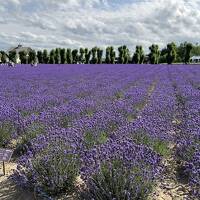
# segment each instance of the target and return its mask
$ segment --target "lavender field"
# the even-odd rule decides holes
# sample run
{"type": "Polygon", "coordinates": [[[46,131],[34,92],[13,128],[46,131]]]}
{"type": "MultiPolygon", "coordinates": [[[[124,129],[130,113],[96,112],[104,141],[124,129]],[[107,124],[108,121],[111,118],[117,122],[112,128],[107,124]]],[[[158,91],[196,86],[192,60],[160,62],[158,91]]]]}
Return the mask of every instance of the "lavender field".
{"type": "Polygon", "coordinates": [[[51,199],[68,198],[88,200],[120,200],[155,199],[163,187],[172,184],[179,186],[179,199],[200,199],[200,65],[190,65],[39,65],[35,68],[28,65],[18,65],[14,68],[0,66],[0,148],[14,148],[14,160],[17,164],[17,168],[10,178],[21,188],[33,192],[37,199],[51,199]],[[185,189],[180,192],[180,187],[185,189]]]}

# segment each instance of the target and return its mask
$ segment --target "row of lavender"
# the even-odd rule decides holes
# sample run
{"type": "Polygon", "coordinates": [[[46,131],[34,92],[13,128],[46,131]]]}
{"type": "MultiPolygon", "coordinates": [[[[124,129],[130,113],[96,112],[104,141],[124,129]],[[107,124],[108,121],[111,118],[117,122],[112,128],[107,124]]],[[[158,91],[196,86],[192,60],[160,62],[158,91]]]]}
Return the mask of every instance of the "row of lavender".
{"type": "MultiPolygon", "coordinates": [[[[182,141],[177,138],[174,122],[175,114],[179,107],[169,71],[170,66],[125,66],[105,66],[45,66],[35,69],[25,66],[19,68],[9,69],[5,68],[1,69],[1,82],[2,88],[0,89],[1,121],[2,145],[6,146],[10,138],[17,141],[17,150],[20,154],[18,169],[14,177],[15,181],[20,185],[33,189],[44,196],[53,197],[63,192],[69,194],[76,193],[80,199],[146,199],[153,187],[156,179],[162,177],[162,158],[170,154],[169,145],[182,141]],[[77,186],[77,179],[80,175],[84,182],[83,187],[77,186]]],[[[196,83],[196,73],[199,73],[198,68],[190,67],[184,69],[180,67],[171,68],[173,74],[179,69],[184,76],[189,70],[191,75],[188,79],[196,83]]],[[[191,174],[199,171],[198,162],[191,174]]],[[[177,73],[172,79],[176,82],[177,73]]],[[[199,186],[193,183],[194,190],[199,186]]]]}
{"type": "Polygon", "coordinates": [[[180,121],[178,126],[179,134],[177,140],[177,157],[183,161],[183,166],[184,174],[186,178],[189,182],[193,190],[193,194],[198,197],[200,197],[200,86],[200,82],[199,78],[200,76],[200,72],[198,68],[194,68],[188,67],[183,71],[178,68],[175,70],[171,70],[171,74],[174,78],[173,77],[174,82],[174,86],[176,91],[177,100],[179,104],[179,113],[178,117],[180,121]]]}

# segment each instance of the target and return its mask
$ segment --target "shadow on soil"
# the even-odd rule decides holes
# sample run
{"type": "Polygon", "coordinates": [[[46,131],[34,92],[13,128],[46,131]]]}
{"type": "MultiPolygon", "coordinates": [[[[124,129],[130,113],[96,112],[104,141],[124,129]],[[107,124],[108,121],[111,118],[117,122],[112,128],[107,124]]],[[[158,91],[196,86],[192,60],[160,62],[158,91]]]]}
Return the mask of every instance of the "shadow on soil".
{"type": "Polygon", "coordinates": [[[11,180],[6,177],[5,179],[1,174],[0,176],[0,180],[3,180],[1,181],[0,182],[0,199],[3,200],[34,200],[34,197],[32,193],[18,189],[12,181],[13,180],[11,180]]]}

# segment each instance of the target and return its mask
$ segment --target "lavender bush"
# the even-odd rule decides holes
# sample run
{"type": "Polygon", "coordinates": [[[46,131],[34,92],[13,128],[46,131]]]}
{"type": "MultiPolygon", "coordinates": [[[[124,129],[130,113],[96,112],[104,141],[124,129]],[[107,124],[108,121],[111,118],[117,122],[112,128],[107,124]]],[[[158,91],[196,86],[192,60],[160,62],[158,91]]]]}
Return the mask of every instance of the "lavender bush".
{"type": "Polygon", "coordinates": [[[17,170],[13,176],[13,180],[22,187],[30,189],[37,191],[38,195],[43,195],[51,197],[60,195],[63,193],[68,194],[72,194],[75,189],[75,182],[77,177],[79,173],[79,164],[78,151],[75,143],[67,141],[65,133],[58,135],[56,135],[52,131],[52,135],[54,134],[54,137],[51,137],[50,134],[45,136],[41,136],[35,140],[31,150],[30,150],[24,155],[20,158],[17,170]],[[41,145],[41,139],[46,141],[41,145]]]}
{"type": "Polygon", "coordinates": [[[86,190],[81,192],[80,199],[138,199],[146,199],[147,195],[150,193],[153,186],[154,181],[160,172],[159,163],[160,165],[160,157],[150,149],[144,146],[134,144],[131,139],[127,138],[122,140],[111,139],[105,144],[97,146],[97,147],[83,153],[81,158],[82,162],[81,174],[83,179],[86,183],[86,190]]]}

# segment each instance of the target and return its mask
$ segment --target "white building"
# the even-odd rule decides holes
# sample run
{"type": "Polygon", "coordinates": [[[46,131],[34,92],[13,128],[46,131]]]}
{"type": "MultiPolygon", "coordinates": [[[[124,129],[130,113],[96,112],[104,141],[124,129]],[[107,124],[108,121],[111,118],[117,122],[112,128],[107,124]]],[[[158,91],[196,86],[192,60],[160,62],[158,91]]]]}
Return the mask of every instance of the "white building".
{"type": "Polygon", "coordinates": [[[192,63],[200,63],[200,56],[193,56],[190,58],[191,62],[192,63]]]}
{"type": "Polygon", "coordinates": [[[19,44],[17,47],[13,47],[8,50],[8,52],[14,52],[18,53],[22,51],[24,51],[28,53],[33,50],[29,47],[23,47],[23,46],[19,44]]]}

